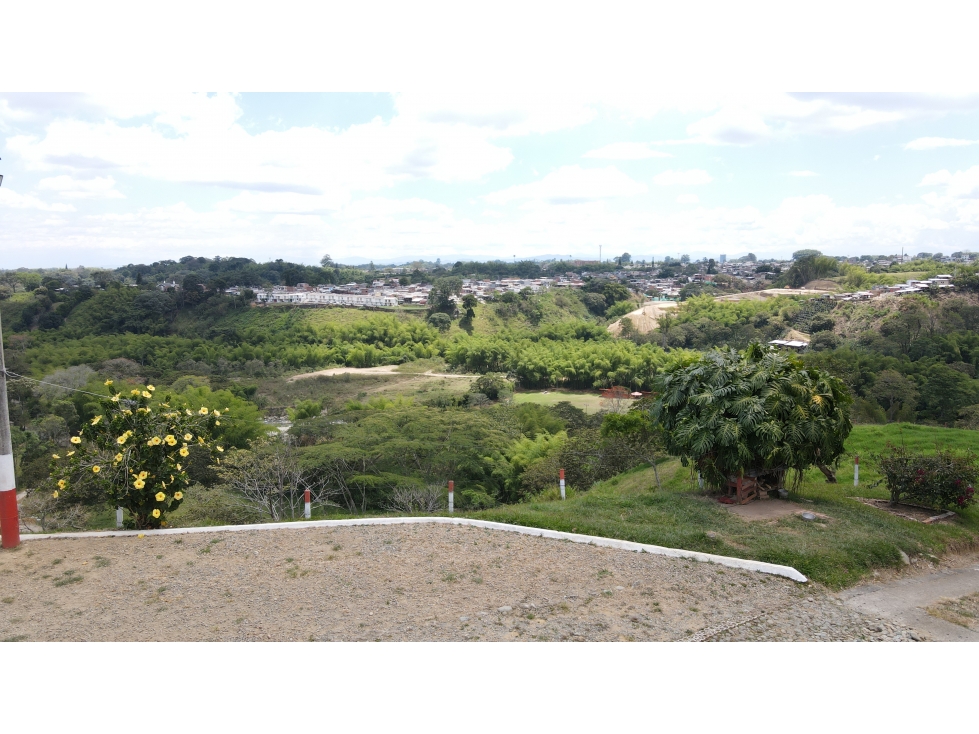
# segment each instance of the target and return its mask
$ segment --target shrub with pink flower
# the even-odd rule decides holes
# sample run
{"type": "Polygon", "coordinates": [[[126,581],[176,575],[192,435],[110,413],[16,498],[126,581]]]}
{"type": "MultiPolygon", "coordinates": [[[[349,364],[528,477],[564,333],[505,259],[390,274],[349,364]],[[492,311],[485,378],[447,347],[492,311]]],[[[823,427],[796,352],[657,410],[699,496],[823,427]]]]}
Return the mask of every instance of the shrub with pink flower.
{"type": "Polygon", "coordinates": [[[907,501],[924,504],[938,508],[947,508],[953,506],[964,508],[973,503],[975,495],[974,485],[979,479],[979,457],[973,452],[957,453],[945,447],[938,447],[934,454],[914,453],[905,447],[888,444],[888,451],[873,457],[881,472],[890,493],[892,503],[907,501]]]}

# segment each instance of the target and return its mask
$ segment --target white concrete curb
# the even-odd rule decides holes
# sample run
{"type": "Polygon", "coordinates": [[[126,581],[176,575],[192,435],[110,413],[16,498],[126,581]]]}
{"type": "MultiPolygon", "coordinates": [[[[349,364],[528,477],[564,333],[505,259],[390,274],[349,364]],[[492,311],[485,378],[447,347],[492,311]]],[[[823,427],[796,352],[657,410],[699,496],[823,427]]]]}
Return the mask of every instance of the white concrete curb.
{"type": "Polygon", "coordinates": [[[140,535],[161,535],[287,529],[297,529],[367,525],[436,524],[462,525],[562,540],[599,546],[692,560],[786,577],[801,583],[809,581],[806,577],[794,568],[776,564],[638,543],[615,539],[472,519],[441,517],[424,517],[365,518],[361,519],[305,521],[295,522],[165,529],[140,531],[108,531],[50,534],[26,534],[21,536],[21,540],[36,540],[135,536],[140,535]]]}

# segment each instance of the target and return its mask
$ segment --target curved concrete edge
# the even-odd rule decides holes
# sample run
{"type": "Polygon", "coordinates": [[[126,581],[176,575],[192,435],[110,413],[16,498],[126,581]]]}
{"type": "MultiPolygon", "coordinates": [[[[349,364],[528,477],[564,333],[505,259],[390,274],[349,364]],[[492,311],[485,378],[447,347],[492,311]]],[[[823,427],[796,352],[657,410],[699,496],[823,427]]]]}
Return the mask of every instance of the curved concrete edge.
{"type": "Polygon", "coordinates": [[[697,561],[785,577],[804,584],[808,578],[792,567],[763,562],[594,536],[466,518],[435,517],[370,518],[338,520],[327,520],[184,528],[171,528],[141,531],[108,531],[50,534],[24,534],[21,540],[46,540],[79,538],[128,537],[142,535],[167,535],[261,530],[294,529],[372,525],[441,524],[468,526],[549,538],[618,549],[697,561]]]}

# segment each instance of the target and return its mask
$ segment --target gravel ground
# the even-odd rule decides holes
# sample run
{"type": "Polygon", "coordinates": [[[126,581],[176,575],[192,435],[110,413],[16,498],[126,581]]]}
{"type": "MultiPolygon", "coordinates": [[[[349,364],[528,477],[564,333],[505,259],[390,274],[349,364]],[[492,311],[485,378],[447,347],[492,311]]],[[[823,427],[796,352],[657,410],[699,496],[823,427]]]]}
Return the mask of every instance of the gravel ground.
{"type": "Polygon", "coordinates": [[[912,639],[912,633],[850,611],[819,587],[773,576],[695,562],[470,527],[433,525],[371,526],[134,537],[28,540],[15,550],[0,552],[0,640],[97,640],[101,641],[200,640],[456,640],[819,640],[912,639]]]}

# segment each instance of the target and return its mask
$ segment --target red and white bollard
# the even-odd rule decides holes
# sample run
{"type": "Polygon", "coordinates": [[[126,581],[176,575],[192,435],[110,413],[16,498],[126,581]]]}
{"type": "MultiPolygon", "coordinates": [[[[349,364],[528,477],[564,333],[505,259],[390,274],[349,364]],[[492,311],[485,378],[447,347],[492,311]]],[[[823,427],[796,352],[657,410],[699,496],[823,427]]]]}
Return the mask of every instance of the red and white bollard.
{"type": "Polygon", "coordinates": [[[454,513],[454,481],[449,480],[448,485],[448,509],[449,513],[454,513]]]}
{"type": "Polygon", "coordinates": [[[308,521],[311,517],[311,496],[310,491],[307,487],[304,491],[304,516],[308,521]]]}
{"type": "Polygon", "coordinates": [[[3,548],[14,548],[18,546],[20,541],[19,528],[19,518],[16,493],[13,453],[0,455],[0,534],[3,548]]]}
{"type": "Polygon", "coordinates": [[[565,471],[563,468],[559,470],[559,480],[560,494],[561,500],[565,500],[566,496],[565,489],[565,471]]]}
{"type": "Polygon", "coordinates": [[[859,455],[856,454],[854,464],[854,487],[858,486],[859,482],[859,455]]]}

